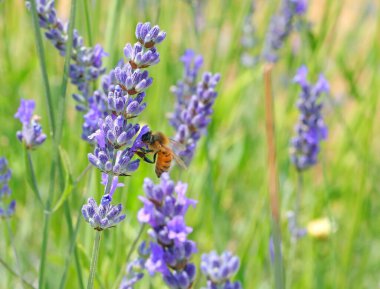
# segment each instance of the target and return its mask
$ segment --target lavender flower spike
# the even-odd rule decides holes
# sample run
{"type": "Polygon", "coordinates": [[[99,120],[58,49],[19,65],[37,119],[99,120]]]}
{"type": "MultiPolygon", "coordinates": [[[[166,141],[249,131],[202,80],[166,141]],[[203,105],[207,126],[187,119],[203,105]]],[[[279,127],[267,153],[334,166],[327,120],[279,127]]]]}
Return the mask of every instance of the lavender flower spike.
{"type": "MultiPolygon", "coordinates": [[[[139,40],[135,45],[136,50],[130,55],[126,52],[127,63],[119,63],[103,83],[103,91],[108,93],[108,96],[97,90],[93,105],[86,115],[89,122],[86,131],[97,129],[87,137],[95,146],[93,153],[88,153],[88,159],[91,164],[107,175],[103,179],[103,183],[106,187],[101,203],[98,207],[96,202],[91,198],[83,207],[82,212],[85,219],[97,230],[102,230],[115,225],[126,216],[121,214],[121,204],[114,206],[110,204],[118,184],[118,176],[129,176],[138,169],[140,160],[135,157],[137,152],[146,147],[140,138],[149,131],[148,127],[135,122],[138,115],[145,109],[146,105],[144,101],[146,89],[152,84],[153,80],[145,68],[158,62],[159,55],[154,44],[163,41],[157,38],[164,35],[157,26],[150,28],[150,23],[142,26],[149,30],[144,37],[145,41],[141,46],[142,24],[138,24],[139,40]],[[107,186],[108,181],[113,182],[107,186]]],[[[127,44],[126,49],[131,46],[127,44]]]]}
{"type": "MultiPolygon", "coordinates": [[[[83,38],[79,35],[78,31],[74,30],[72,51],[72,64],[70,64],[69,75],[72,83],[77,86],[82,95],[84,104],[79,103],[78,108],[80,109],[85,108],[88,104],[86,103],[89,96],[89,86],[91,81],[95,81],[105,70],[102,66],[102,58],[107,55],[104,51],[102,47],[98,44],[93,47],[85,47],[83,44],[83,38]]],[[[52,43],[62,56],[66,55],[68,36],[68,24],[59,19],[57,15],[57,12],[54,6],[55,2],[54,0],[37,0],[37,12],[39,20],[39,24],[45,31],[46,38],[52,43]]]]}
{"type": "Polygon", "coordinates": [[[194,155],[196,146],[201,136],[205,134],[213,112],[212,108],[218,94],[215,88],[220,79],[220,75],[207,72],[203,74],[202,80],[197,85],[196,82],[198,72],[203,62],[202,56],[197,56],[192,50],[187,50],[181,59],[185,67],[185,71],[183,80],[179,81],[176,86],[172,88],[172,92],[176,95],[177,99],[174,112],[170,117],[170,124],[175,128],[176,132],[174,139],[186,147],[177,153],[182,157],[187,165],[190,163],[194,155]]]}
{"type": "Polygon", "coordinates": [[[278,58],[278,51],[283,45],[286,39],[292,31],[293,20],[296,15],[301,15],[305,13],[307,8],[307,0],[281,0],[281,8],[278,14],[272,17],[266,37],[263,54],[263,56],[267,62],[273,63],[277,62],[278,58]]]}
{"type": "Polygon", "coordinates": [[[207,254],[203,254],[200,268],[202,272],[207,278],[207,287],[203,289],[242,289],[240,282],[233,282],[230,280],[236,273],[239,267],[240,263],[238,257],[233,255],[229,251],[223,252],[220,256],[214,251],[207,254]]]}
{"type": "Polygon", "coordinates": [[[21,103],[19,108],[14,117],[19,119],[22,124],[22,130],[17,132],[17,137],[20,141],[24,143],[27,149],[33,149],[41,145],[46,139],[46,135],[42,132],[42,128],[39,122],[40,119],[39,116],[33,114],[35,108],[35,104],[34,100],[27,100],[21,99],[21,103]]]}
{"type": "Polygon", "coordinates": [[[168,174],[164,173],[161,177],[161,183],[156,185],[149,179],[145,179],[144,186],[146,197],[139,197],[145,206],[139,211],[138,216],[139,221],[143,223],[148,223],[151,227],[149,233],[153,240],[150,245],[151,253],[145,264],[146,268],[150,274],[158,273],[162,274],[164,282],[172,289],[190,289],[194,280],[196,268],[190,261],[192,254],[196,252],[196,243],[187,239],[188,234],[193,230],[189,227],[187,227],[184,221],[184,217],[187,211],[190,206],[195,206],[196,201],[188,199],[185,195],[188,186],[180,182],[176,184],[170,179],[168,174]]]}
{"type": "Polygon", "coordinates": [[[317,158],[320,148],[320,142],[327,138],[328,131],[321,114],[322,106],[320,99],[321,93],[329,93],[329,84],[322,74],[320,75],[316,85],[311,85],[307,80],[307,68],[303,65],[298,71],[294,78],[294,82],[300,85],[302,89],[297,105],[301,113],[297,125],[295,126],[296,136],[293,137],[291,141],[291,159],[298,171],[302,171],[316,164],[317,162],[317,158]]]}
{"type": "Polygon", "coordinates": [[[8,184],[12,174],[11,171],[8,166],[8,163],[5,157],[0,157],[0,218],[4,218],[11,217],[14,213],[16,204],[16,200],[12,200],[6,207],[4,199],[9,196],[10,196],[11,192],[11,191],[8,184]]]}

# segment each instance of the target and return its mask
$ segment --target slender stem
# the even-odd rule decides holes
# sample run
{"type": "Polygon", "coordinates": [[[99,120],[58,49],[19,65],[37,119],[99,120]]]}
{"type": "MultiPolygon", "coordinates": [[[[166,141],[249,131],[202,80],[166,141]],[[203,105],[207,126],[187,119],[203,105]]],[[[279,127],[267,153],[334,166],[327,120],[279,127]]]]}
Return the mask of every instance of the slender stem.
{"type": "Polygon", "coordinates": [[[75,180],[74,183],[75,185],[79,183],[79,182],[86,174],[93,166],[90,163],[80,174],[75,180]]]}
{"type": "MultiPolygon", "coordinates": [[[[141,238],[142,234],[143,233],[146,226],[146,225],[144,222],[140,227],[138,234],[134,240],[127,254],[126,261],[125,263],[128,264],[129,261],[131,256],[135,249],[140,238],[141,238]]],[[[122,270],[120,270],[120,272],[117,277],[115,283],[114,289],[118,288],[119,285],[121,281],[124,271],[122,270]]]]}
{"type": "Polygon", "coordinates": [[[88,5],[89,0],[84,0],[84,7],[86,23],[87,34],[89,46],[92,46],[93,44],[91,28],[91,24],[89,10],[89,3],[88,5]]]}
{"type": "Polygon", "coordinates": [[[113,45],[115,42],[116,35],[118,28],[117,24],[119,23],[120,15],[122,9],[123,1],[119,0],[114,0],[110,9],[108,13],[107,21],[106,30],[105,50],[110,53],[110,57],[107,57],[107,59],[105,59],[106,65],[106,67],[112,67],[114,64],[114,57],[115,53],[111,53],[115,50],[113,50],[113,45]]]}
{"type": "MultiPolygon", "coordinates": [[[[62,277],[61,279],[59,289],[63,289],[66,281],[68,269],[70,264],[72,254],[75,249],[77,233],[78,233],[80,225],[81,216],[79,214],[75,228],[74,230],[73,228],[71,218],[70,206],[69,205],[66,200],[64,207],[65,205],[65,215],[68,223],[69,231],[70,237],[71,235],[70,242],[69,251],[66,259],[62,277]]],[[[77,273],[81,275],[81,268],[77,266],[77,273]]],[[[84,289],[84,284],[80,282],[79,283],[80,287],[84,289]]],[[[79,282],[83,279],[79,278],[79,282]]]]}
{"type": "Polygon", "coordinates": [[[101,236],[102,231],[96,231],[96,233],[93,250],[92,255],[92,257],[90,269],[90,273],[88,281],[87,289],[92,289],[94,284],[94,279],[96,271],[96,267],[98,259],[100,246],[101,236]]]}
{"type": "MultiPolygon", "coordinates": [[[[295,199],[294,204],[294,220],[295,228],[292,229],[296,231],[290,231],[291,237],[290,235],[291,239],[288,261],[293,263],[296,259],[297,255],[296,252],[297,248],[296,244],[299,238],[299,232],[300,228],[299,223],[299,216],[300,212],[301,202],[303,183],[303,175],[302,171],[298,170],[297,171],[297,187],[295,199]]],[[[294,271],[294,266],[289,266],[288,270],[287,271],[287,276],[286,280],[287,288],[292,288],[293,275],[294,271]]]]}
{"type": "MultiPolygon", "coordinates": [[[[20,260],[15,246],[14,238],[10,223],[8,218],[6,218],[7,227],[11,245],[15,256],[16,264],[18,273],[20,276],[22,275],[21,272],[20,260]]],[[[22,283],[23,288],[25,288],[24,284],[22,283]]]]}
{"type": "Polygon", "coordinates": [[[39,272],[39,276],[38,289],[43,289],[45,280],[45,266],[47,249],[48,243],[48,239],[49,227],[51,215],[51,205],[54,191],[55,177],[56,164],[56,159],[53,159],[50,175],[50,183],[48,200],[47,200],[44,212],[43,237],[42,235],[42,237],[41,258],[39,272]]]}
{"type": "Polygon", "coordinates": [[[34,31],[36,40],[37,51],[41,68],[45,89],[45,93],[46,101],[48,105],[48,116],[50,128],[51,135],[55,136],[55,122],[53,104],[50,88],[45,57],[44,49],[41,35],[40,30],[36,4],[35,0],[30,1],[31,5],[31,10],[33,22],[34,31]]]}
{"type": "Polygon", "coordinates": [[[26,149],[27,163],[28,173],[27,178],[29,182],[33,192],[34,192],[41,206],[43,207],[43,203],[36,179],[35,172],[31,156],[30,151],[26,149]]]}
{"type": "Polygon", "coordinates": [[[266,133],[268,149],[267,155],[268,163],[268,184],[272,225],[274,245],[275,281],[275,288],[280,289],[284,288],[284,274],[281,250],[281,239],[280,216],[280,206],[279,189],[277,169],[276,158],[275,128],[274,113],[274,107],[273,98],[271,90],[271,77],[272,65],[268,63],[264,68],[265,94],[265,113],[266,133]]]}
{"type": "Polygon", "coordinates": [[[295,203],[294,211],[295,221],[296,227],[299,228],[299,224],[298,219],[300,211],[301,205],[302,192],[303,184],[303,175],[302,171],[297,171],[297,189],[295,203]]]}
{"type": "Polygon", "coordinates": [[[50,212],[46,211],[43,213],[45,214],[43,228],[43,237],[41,253],[40,269],[39,278],[39,283],[38,288],[41,289],[44,287],[45,273],[45,268],[46,256],[48,240],[48,230],[50,222],[50,212]]]}
{"type": "Polygon", "coordinates": [[[68,31],[68,39],[66,45],[66,53],[65,58],[63,75],[61,87],[61,94],[58,100],[57,122],[56,133],[55,141],[57,146],[59,145],[62,133],[64,117],[67,87],[69,68],[72,54],[73,38],[73,33],[75,24],[76,6],[77,0],[71,0],[71,4],[69,24],[68,31]]]}
{"type": "Polygon", "coordinates": [[[26,280],[17,272],[6,263],[5,260],[4,261],[0,255],[0,264],[2,264],[6,270],[7,270],[13,275],[21,280],[23,284],[24,285],[32,289],[35,289],[33,285],[31,284],[26,280]]]}
{"type": "Polygon", "coordinates": [[[144,231],[144,229],[146,225],[146,223],[143,223],[140,227],[140,229],[137,236],[136,237],[131,246],[129,251],[128,252],[126,259],[126,263],[128,263],[133,252],[134,251],[141,236],[144,231]]]}

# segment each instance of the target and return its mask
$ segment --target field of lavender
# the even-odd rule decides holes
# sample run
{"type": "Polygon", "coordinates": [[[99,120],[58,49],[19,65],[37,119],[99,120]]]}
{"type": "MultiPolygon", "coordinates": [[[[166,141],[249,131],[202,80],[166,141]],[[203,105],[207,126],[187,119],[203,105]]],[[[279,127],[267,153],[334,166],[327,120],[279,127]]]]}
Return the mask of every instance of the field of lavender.
{"type": "Polygon", "coordinates": [[[380,205],[379,194],[380,148],[378,100],[380,88],[380,2],[373,0],[356,1],[310,0],[143,0],[139,1],[61,0],[0,1],[0,289],[21,288],[51,289],[56,288],[103,289],[162,288],[187,289],[380,288],[380,205]]]}

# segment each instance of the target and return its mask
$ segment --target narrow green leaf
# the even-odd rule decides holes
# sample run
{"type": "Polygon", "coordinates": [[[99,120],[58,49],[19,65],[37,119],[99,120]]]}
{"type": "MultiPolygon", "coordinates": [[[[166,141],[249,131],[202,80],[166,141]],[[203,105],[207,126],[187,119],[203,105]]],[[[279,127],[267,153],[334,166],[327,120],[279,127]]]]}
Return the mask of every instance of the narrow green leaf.
{"type": "Polygon", "coordinates": [[[42,207],[44,207],[44,206],[39,189],[38,187],[34,169],[30,153],[30,151],[26,149],[25,152],[25,161],[26,173],[26,177],[27,181],[35,195],[39,202],[42,207]]]}
{"type": "Polygon", "coordinates": [[[64,172],[65,178],[65,184],[63,192],[59,198],[57,202],[52,211],[53,212],[57,211],[63,204],[73,191],[74,187],[73,179],[69,163],[69,158],[67,154],[63,148],[59,147],[59,150],[60,160],[63,165],[64,172]]]}
{"type": "Polygon", "coordinates": [[[48,76],[46,65],[44,49],[41,35],[40,30],[38,17],[36,3],[35,1],[30,1],[31,5],[31,10],[33,22],[34,32],[35,34],[37,51],[41,68],[45,89],[45,93],[46,101],[48,105],[48,113],[50,129],[52,135],[55,136],[55,122],[53,105],[48,76]]]}
{"type": "Polygon", "coordinates": [[[64,68],[62,81],[60,97],[58,101],[58,105],[57,118],[56,120],[57,124],[57,132],[55,137],[55,141],[56,145],[59,145],[62,134],[63,125],[65,112],[65,107],[67,87],[69,68],[72,54],[73,38],[73,32],[75,25],[76,6],[77,0],[72,0],[71,3],[70,17],[69,21],[68,34],[68,40],[66,44],[66,51],[64,68]]]}

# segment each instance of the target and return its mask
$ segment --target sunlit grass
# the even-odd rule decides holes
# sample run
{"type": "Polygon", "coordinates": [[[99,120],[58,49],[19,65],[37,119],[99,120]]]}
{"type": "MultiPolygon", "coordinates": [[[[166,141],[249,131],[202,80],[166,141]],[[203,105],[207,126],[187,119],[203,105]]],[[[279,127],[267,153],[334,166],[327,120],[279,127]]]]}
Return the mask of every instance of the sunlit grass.
{"type": "MultiPolygon", "coordinates": [[[[284,261],[286,270],[292,272],[292,288],[375,288],[379,283],[380,258],[379,227],[380,209],[378,180],[380,139],[379,135],[378,92],[380,88],[380,41],[380,7],[376,1],[312,1],[307,17],[312,27],[293,33],[281,53],[281,59],[273,72],[273,92],[275,99],[278,166],[280,181],[284,261]],[[319,165],[305,173],[300,219],[302,225],[320,217],[330,217],[336,223],[336,232],[323,241],[306,237],[297,243],[295,260],[289,260],[290,238],[287,231],[286,211],[293,208],[297,178],[295,170],[289,160],[289,142],[298,113],[295,107],[299,89],[290,81],[301,64],[307,64],[313,81],[321,71],[331,83],[331,94],[325,101],[324,113],[329,130],[329,138],[323,143],[319,165]]],[[[244,288],[273,288],[273,272],[269,257],[270,219],[267,192],[267,175],[262,66],[244,68],[240,63],[240,47],[241,27],[250,1],[209,0],[205,5],[203,28],[197,37],[194,31],[192,10],[184,1],[144,1],[150,4],[145,9],[136,1],[89,1],[89,13],[93,43],[102,43],[110,54],[106,67],[111,69],[122,56],[125,43],[134,40],[134,27],[138,21],[157,22],[167,33],[167,39],[160,48],[161,62],[150,70],[155,82],[147,92],[148,106],[140,118],[154,129],[174,134],[165,116],[173,109],[174,96],[168,90],[183,74],[178,58],[186,48],[194,48],[205,57],[204,69],[222,73],[222,78],[218,87],[219,95],[208,134],[208,143],[203,139],[199,145],[195,159],[188,170],[181,173],[181,180],[189,183],[189,196],[199,200],[197,208],[188,212],[187,221],[195,230],[190,236],[198,243],[199,251],[194,260],[198,265],[202,253],[216,248],[220,251],[227,248],[240,255],[242,264],[236,279],[241,279],[244,288]]],[[[16,215],[11,221],[24,278],[37,286],[40,257],[43,211],[27,182],[23,148],[14,135],[20,124],[13,118],[21,97],[35,99],[45,132],[50,128],[43,80],[40,70],[30,14],[22,1],[0,1],[0,124],[0,154],[8,158],[13,175],[10,185],[17,203],[16,215]]],[[[121,270],[125,271],[125,257],[139,229],[136,214],[141,205],[136,196],[143,194],[142,183],[145,177],[156,178],[152,166],[144,163],[132,178],[125,178],[125,187],[114,196],[127,207],[127,219],[117,229],[104,231],[97,275],[104,288],[117,288],[114,283],[121,270]]],[[[80,139],[82,120],[70,95],[76,89],[69,83],[61,147],[67,153],[74,180],[88,166],[87,156],[91,148],[80,139]]],[[[63,205],[51,218],[46,272],[47,288],[57,288],[69,249],[70,238],[63,205]]],[[[68,199],[74,226],[84,201],[90,196],[101,198],[100,173],[93,168],[84,176],[68,199]]],[[[60,99],[64,61],[50,44],[43,40],[54,108],[60,99]]],[[[43,199],[47,199],[50,166],[52,159],[53,141],[50,137],[44,146],[31,153],[43,199]]],[[[84,280],[88,277],[94,232],[82,221],[77,238],[77,250],[84,280]]],[[[258,35],[260,50],[270,16],[276,8],[275,1],[258,1],[254,20],[258,35]]],[[[0,223],[4,238],[0,238],[0,255],[15,269],[16,264],[10,245],[5,221],[0,223]]],[[[21,283],[0,265],[0,288],[21,288],[21,283]]],[[[76,26],[88,42],[84,1],[78,1],[76,26]]],[[[70,264],[65,288],[79,288],[76,268],[73,258],[70,264]]],[[[70,1],[58,1],[57,6],[62,17],[69,17],[70,1]]],[[[162,288],[160,278],[152,278],[152,288],[162,288]]],[[[196,289],[206,283],[199,274],[196,289]]],[[[137,288],[146,288],[150,285],[147,279],[137,288]]],[[[54,205],[61,193],[57,184],[54,205]]],[[[173,176],[179,175],[175,167],[173,176]]],[[[95,288],[101,288],[95,281],[95,288]]]]}

